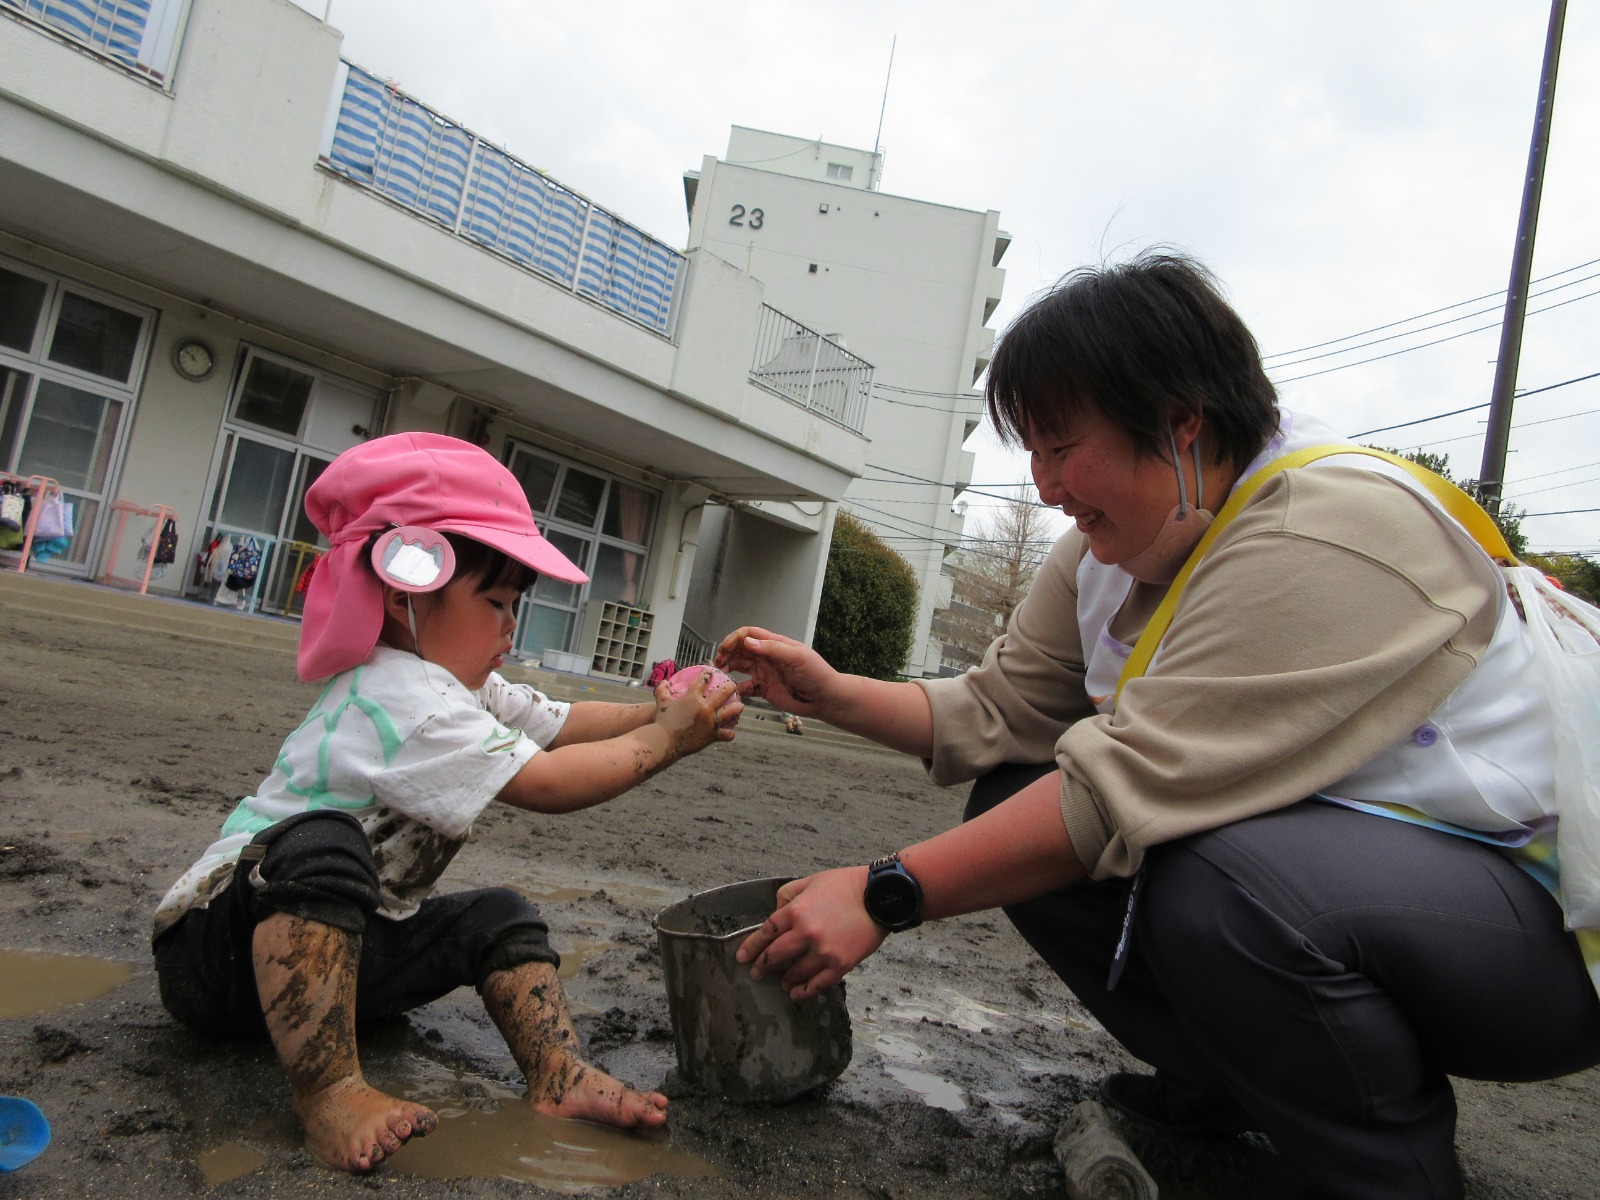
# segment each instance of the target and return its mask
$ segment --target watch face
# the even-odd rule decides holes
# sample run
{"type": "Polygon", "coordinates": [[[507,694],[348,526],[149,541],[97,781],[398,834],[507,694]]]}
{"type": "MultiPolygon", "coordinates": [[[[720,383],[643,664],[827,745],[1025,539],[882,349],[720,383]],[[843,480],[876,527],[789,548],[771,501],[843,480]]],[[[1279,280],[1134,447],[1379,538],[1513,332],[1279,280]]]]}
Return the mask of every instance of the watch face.
{"type": "Polygon", "coordinates": [[[866,902],[870,915],[881,924],[891,929],[903,926],[917,918],[920,906],[919,890],[913,879],[898,871],[885,871],[874,875],[869,882],[866,894],[866,902]]]}

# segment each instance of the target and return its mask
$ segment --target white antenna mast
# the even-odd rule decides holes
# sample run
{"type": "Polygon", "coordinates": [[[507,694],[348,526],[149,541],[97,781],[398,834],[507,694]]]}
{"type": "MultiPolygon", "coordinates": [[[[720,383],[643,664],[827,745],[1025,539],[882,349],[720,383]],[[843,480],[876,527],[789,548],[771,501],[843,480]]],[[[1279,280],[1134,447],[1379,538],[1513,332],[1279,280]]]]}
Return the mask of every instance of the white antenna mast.
{"type": "Polygon", "coordinates": [[[889,61],[882,104],[880,108],[880,118],[874,144],[873,161],[869,183],[869,190],[873,189],[881,181],[878,177],[878,170],[881,140],[881,134],[886,107],[895,49],[897,38],[897,34],[892,37],[889,61]]]}

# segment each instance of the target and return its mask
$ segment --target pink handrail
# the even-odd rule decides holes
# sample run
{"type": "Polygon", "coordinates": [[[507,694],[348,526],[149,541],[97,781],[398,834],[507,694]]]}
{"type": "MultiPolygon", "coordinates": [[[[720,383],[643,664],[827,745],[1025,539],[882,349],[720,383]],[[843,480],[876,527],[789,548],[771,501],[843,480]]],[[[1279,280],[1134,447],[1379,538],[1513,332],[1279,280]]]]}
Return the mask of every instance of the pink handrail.
{"type": "Polygon", "coordinates": [[[45,500],[53,493],[59,497],[62,491],[61,485],[54,479],[40,475],[22,476],[0,470],[0,480],[22,485],[34,494],[23,542],[19,550],[20,558],[16,569],[20,573],[25,572],[29,561],[36,528],[45,500]]]}
{"type": "Polygon", "coordinates": [[[126,500],[112,502],[110,509],[118,514],[117,523],[101,583],[136,587],[140,594],[145,594],[152,574],[161,533],[167,519],[176,519],[176,510],[164,505],[142,506],[126,500]],[[137,579],[112,575],[128,519],[133,516],[153,517],[155,521],[148,551],[145,556],[143,576],[137,579]]]}

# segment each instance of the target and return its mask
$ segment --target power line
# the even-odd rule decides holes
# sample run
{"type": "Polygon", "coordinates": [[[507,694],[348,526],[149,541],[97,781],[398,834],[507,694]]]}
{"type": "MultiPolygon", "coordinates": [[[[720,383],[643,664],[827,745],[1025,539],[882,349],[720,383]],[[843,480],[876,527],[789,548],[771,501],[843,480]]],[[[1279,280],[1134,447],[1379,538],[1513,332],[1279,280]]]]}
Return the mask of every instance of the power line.
{"type": "Polygon", "coordinates": [[[1408,427],[1474,411],[1489,407],[1488,402],[1479,404],[1432,415],[1414,420],[1368,430],[1347,436],[1352,440],[1375,434],[1408,427]]]}
{"type": "MultiPolygon", "coordinates": [[[[1529,422],[1523,422],[1516,427],[1520,430],[1535,426],[1594,414],[1600,411],[1600,409],[1591,409],[1576,413],[1529,422]]],[[[1445,439],[1440,439],[1432,442],[1419,444],[1416,449],[1483,437],[1483,433],[1474,433],[1445,439]]]]}
{"type": "MultiPolygon", "coordinates": [[[[1339,365],[1282,380],[1275,381],[1276,384],[1287,384],[1379,361],[1442,344],[1481,332],[1500,329],[1501,322],[1492,323],[1428,342],[1349,363],[1339,365]]],[[[1577,301],[1600,295],[1600,291],[1595,291],[1527,312],[1528,316],[1544,313],[1577,301]]]]}
{"type": "MultiPolygon", "coordinates": [[[[1459,322],[1498,311],[1492,307],[1463,314],[1445,321],[1419,327],[1383,337],[1289,362],[1276,364],[1275,369],[1285,369],[1326,358],[1348,353],[1401,338],[1423,333],[1459,322]]],[[[1536,294],[1541,296],[1600,277],[1600,274],[1594,274],[1560,284],[1536,294]]]]}
{"type": "MultiPolygon", "coordinates": [[[[1394,321],[1327,341],[1264,356],[1268,359],[1289,357],[1381,331],[1436,315],[1469,304],[1480,303],[1486,300],[1503,297],[1506,289],[1502,288],[1490,293],[1461,301],[1409,317],[1394,321]]],[[[1542,283],[1566,274],[1600,264],[1600,259],[1595,259],[1540,277],[1532,282],[1542,283]]]]}

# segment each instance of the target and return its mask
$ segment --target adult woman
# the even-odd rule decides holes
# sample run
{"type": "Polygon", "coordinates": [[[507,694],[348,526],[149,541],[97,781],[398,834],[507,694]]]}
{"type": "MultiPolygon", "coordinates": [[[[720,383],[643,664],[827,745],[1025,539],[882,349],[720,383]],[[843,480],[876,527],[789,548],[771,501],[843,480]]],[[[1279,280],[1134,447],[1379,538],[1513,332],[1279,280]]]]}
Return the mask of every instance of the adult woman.
{"type": "Polygon", "coordinates": [[[1134,1118],[1187,1134],[1264,1130],[1316,1196],[1459,1196],[1450,1074],[1499,1079],[1549,1078],[1600,1062],[1600,1002],[1554,897],[1502,849],[1465,835],[1469,826],[1512,844],[1553,826],[1548,713],[1495,566],[1446,513],[1376,459],[1346,455],[1272,477],[1218,537],[1194,572],[1153,664],[1118,693],[1117,680],[1131,648],[1222,501],[1262,464],[1300,446],[1340,440],[1329,429],[1277,407],[1254,340],[1198,263],[1149,253],[1125,265],[1077,272],[1035,303],[1008,329],[991,365],[986,401],[998,429],[1030,450],[1040,499],[1076,520],[981,666],[956,679],[895,684],[840,675],[800,643],[747,627],[722,641],[718,664],[751,675],[745,689],[922,757],[939,783],[978,778],[964,825],[872,865],[823,873],[788,885],[777,913],[740,950],[758,976],[778,975],[797,997],[831,986],[897,927],[997,905],[1110,1032],[1157,1072],[1103,1080],[1104,1098],[1134,1118]],[[1450,817],[1451,832],[1420,826],[1414,809],[1450,817]]]}

